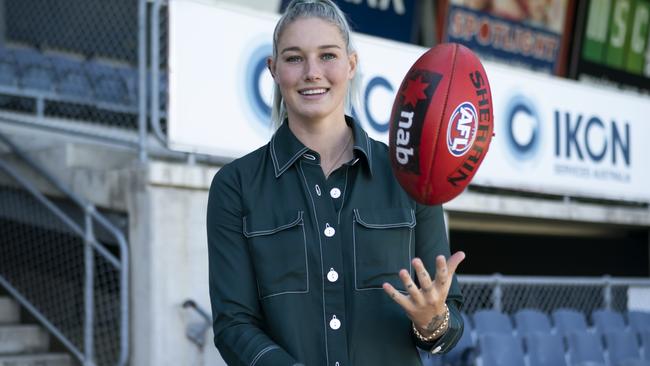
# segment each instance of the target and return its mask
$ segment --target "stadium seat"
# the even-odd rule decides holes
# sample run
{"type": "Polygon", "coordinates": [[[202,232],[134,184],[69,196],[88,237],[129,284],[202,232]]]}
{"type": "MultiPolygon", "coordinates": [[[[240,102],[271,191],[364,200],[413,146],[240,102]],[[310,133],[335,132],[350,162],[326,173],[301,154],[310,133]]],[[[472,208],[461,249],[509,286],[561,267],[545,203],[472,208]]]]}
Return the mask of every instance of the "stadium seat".
{"type": "Polygon", "coordinates": [[[473,316],[474,325],[478,336],[487,333],[500,333],[513,334],[513,329],[512,324],[508,316],[496,310],[477,310],[473,316]]]}
{"type": "Polygon", "coordinates": [[[556,329],[559,334],[566,336],[568,333],[578,331],[583,331],[587,332],[588,328],[585,315],[583,313],[573,309],[564,308],[560,308],[552,312],[552,318],[556,329]]]}
{"type": "Polygon", "coordinates": [[[515,326],[518,334],[523,335],[534,332],[543,332],[550,333],[552,328],[548,316],[544,313],[535,309],[521,309],[514,314],[515,326]]]}
{"type": "Polygon", "coordinates": [[[525,360],[520,341],[511,333],[485,333],[479,336],[479,346],[481,350],[481,358],[483,366],[525,366],[525,360]]]}
{"type": "Polygon", "coordinates": [[[604,333],[609,356],[610,364],[614,366],[643,365],[650,366],[650,363],[641,361],[641,356],[639,347],[636,336],[632,331],[626,330],[613,330],[604,333]]]}
{"type": "Polygon", "coordinates": [[[598,334],[584,331],[567,332],[568,348],[571,365],[578,365],[582,364],[595,366],[600,365],[605,366],[606,364],[601,339],[598,334]]]}
{"type": "Polygon", "coordinates": [[[628,311],[627,315],[628,323],[629,327],[633,330],[640,334],[645,331],[650,331],[650,312],[640,311],[628,311]]]}
{"type": "Polygon", "coordinates": [[[10,62],[7,60],[0,59],[0,85],[12,87],[17,86],[18,82],[17,75],[18,73],[14,63],[10,62]]]}
{"type": "Polygon", "coordinates": [[[599,309],[592,312],[592,318],[593,324],[597,331],[603,334],[606,332],[614,330],[624,330],[626,326],[623,318],[622,314],[611,310],[603,309],[599,309]]]}
{"type": "Polygon", "coordinates": [[[444,364],[449,365],[458,366],[473,365],[476,357],[477,351],[472,335],[473,327],[468,316],[464,313],[461,313],[464,321],[464,331],[455,347],[448,352],[447,354],[443,355],[444,364]]]}
{"type": "Polygon", "coordinates": [[[96,99],[101,102],[114,103],[124,105],[132,104],[129,93],[126,80],[119,71],[119,68],[99,61],[87,62],[86,69],[93,85],[96,99]]]}
{"type": "Polygon", "coordinates": [[[50,61],[40,51],[29,48],[12,48],[12,52],[16,63],[19,80],[19,84],[22,88],[43,91],[53,91],[55,78],[50,61]]]}
{"type": "Polygon", "coordinates": [[[524,336],[527,346],[527,352],[529,360],[529,366],[566,366],[564,347],[561,335],[548,332],[527,332],[524,336]]]}
{"type": "Polygon", "coordinates": [[[67,96],[82,99],[89,99],[93,96],[91,85],[87,75],[83,67],[84,63],[83,61],[76,60],[70,57],[51,55],[50,58],[57,76],[57,85],[56,89],[61,96],[65,97],[67,96]]]}
{"type": "Polygon", "coordinates": [[[644,331],[640,333],[641,343],[641,352],[644,360],[646,360],[650,361],[650,331],[644,331]]]}

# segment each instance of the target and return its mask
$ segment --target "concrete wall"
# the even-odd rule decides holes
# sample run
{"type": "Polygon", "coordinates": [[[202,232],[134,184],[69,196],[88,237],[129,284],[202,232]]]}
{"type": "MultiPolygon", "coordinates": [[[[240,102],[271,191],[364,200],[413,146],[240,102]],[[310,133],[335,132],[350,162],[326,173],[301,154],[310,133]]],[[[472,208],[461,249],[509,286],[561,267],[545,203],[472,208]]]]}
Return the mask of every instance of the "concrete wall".
{"type": "Polygon", "coordinates": [[[195,311],[181,307],[185,300],[192,299],[202,308],[209,311],[207,245],[205,222],[209,184],[217,169],[160,162],[150,162],[138,178],[137,191],[131,192],[133,199],[128,211],[132,214],[131,224],[132,250],[133,299],[133,365],[225,365],[219,356],[212,342],[212,332],[206,333],[205,346],[202,351],[185,337],[186,328],[193,323],[202,323],[203,319],[195,311]]]}

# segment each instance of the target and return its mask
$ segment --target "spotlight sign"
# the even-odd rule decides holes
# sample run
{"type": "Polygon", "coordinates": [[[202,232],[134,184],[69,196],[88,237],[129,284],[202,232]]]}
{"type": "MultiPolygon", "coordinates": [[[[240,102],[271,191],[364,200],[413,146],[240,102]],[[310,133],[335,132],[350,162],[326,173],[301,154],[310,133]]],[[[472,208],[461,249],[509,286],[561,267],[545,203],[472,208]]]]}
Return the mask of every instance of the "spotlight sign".
{"type": "Polygon", "coordinates": [[[480,55],[482,59],[496,60],[551,74],[564,74],[565,68],[566,41],[565,22],[568,8],[566,0],[532,1],[511,1],[495,0],[488,2],[470,2],[458,0],[450,0],[448,4],[447,15],[443,32],[443,41],[461,43],[480,55]]]}

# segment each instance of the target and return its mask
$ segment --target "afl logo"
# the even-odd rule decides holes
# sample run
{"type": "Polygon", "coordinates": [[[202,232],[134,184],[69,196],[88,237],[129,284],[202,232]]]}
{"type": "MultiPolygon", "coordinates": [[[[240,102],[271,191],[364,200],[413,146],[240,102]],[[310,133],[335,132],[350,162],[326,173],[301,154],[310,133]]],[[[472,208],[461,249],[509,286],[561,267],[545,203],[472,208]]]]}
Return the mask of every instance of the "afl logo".
{"type": "Polygon", "coordinates": [[[475,107],[469,102],[464,102],[456,107],[449,120],[447,131],[447,146],[450,153],[454,156],[459,157],[464,155],[471,147],[475,139],[478,123],[477,113],[475,107]]]}

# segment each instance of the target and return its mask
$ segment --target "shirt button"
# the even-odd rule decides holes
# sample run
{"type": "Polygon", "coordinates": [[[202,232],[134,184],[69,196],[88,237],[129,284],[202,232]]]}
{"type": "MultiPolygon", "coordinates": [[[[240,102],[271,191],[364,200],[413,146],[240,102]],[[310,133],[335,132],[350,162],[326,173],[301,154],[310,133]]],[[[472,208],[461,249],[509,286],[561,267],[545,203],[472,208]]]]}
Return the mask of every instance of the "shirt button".
{"type": "Polygon", "coordinates": [[[432,350],[431,353],[433,354],[437,354],[442,348],[441,346],[438,346],[432,350]]]}
{"type": "Polygon", "coordinates": [[[334,330],[338,330],[340,328],[341,324],[340,320],[337,319],[335,315],[334,315],[330,321],[329,326],[330,324],[330,328],[334,330]]]}
{"type": "Polygon", "coordinates": [[[324,232],[325,236],[330,237],[334,236],[335,234],[335,229],[328,224],[330,223],[326,223],[326,227],[324,230],[324,232]]]}
{"type": "Polygon", "coordinates": [[[332,188],[330,191],[330,196],[335,199],[339,198],[341,194],[341,192],[339,188],[332,188]]]}
{"type": "Polygon", "coordinates": [[[327,275],[327,279],[332,283],[337,281],[339,276],[338,277],[338,273],[332,268],[331,267],[327,275]]]}

